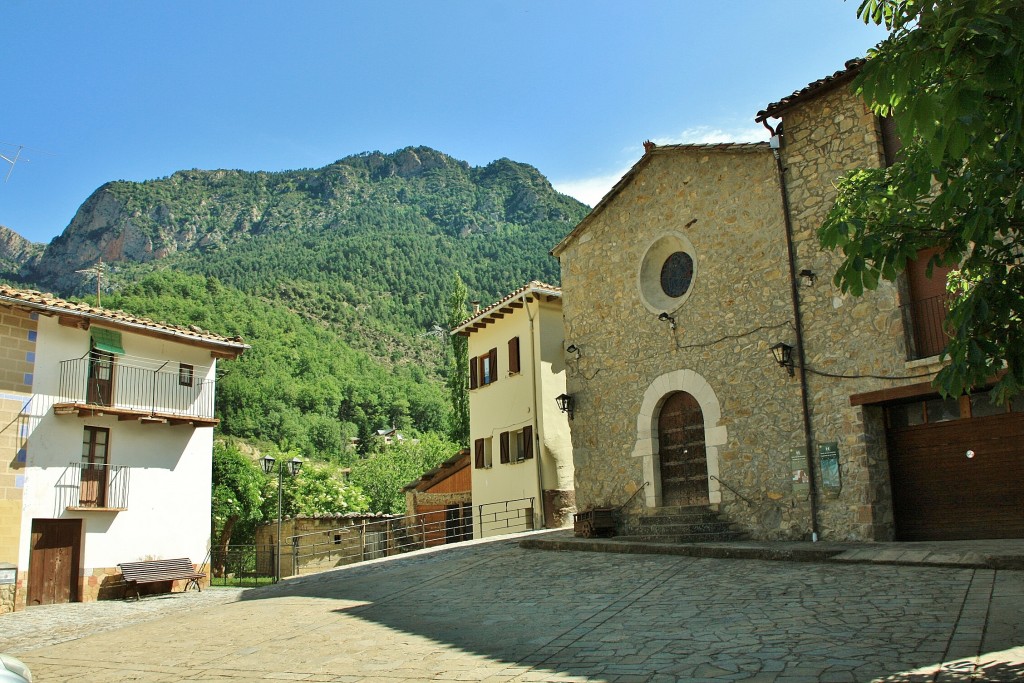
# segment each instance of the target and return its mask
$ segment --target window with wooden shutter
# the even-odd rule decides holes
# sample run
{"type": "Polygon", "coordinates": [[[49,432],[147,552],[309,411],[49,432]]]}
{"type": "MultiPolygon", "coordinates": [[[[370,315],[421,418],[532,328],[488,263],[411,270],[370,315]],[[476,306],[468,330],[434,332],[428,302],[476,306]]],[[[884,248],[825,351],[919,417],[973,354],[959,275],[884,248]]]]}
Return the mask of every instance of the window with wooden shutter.
{"type": "Polygon", "coordinates": [[[523,430],[523,444],[524,448],[523,459],[531,459],[534,457],[533,452],[533,430],[532,426],[526,426],[523,430]]]}
{"type": "Polygon", "coordinates": [[[500,435],[500,463],[505,464],[510,463],[510,436],[509,432],[502,432],[500,435]]]}
{"type": "Polygon", "coordinates": [[[497,348],[492,348],[489,353],[490,365],[491,383],[496,382],[498,378],[497,348]]]}
{"type": "Polygon", "coordinates": [[[508,342],[508,349],[509,359],[508,364],[510,373],[520,373],[520,360],[519,337],[513,337],[508,342]]]}
{"type": "Polygon", "coordinates": [[[479,364],[479,383],[481,387],[491,383],[491,373],[492,373],[489,355],[482,355],[476,360],[479,364]]]}
{"type": "Polygon", "coordinates": [[[474,464],[476,469],[484,468],[484,439],[478,439],[474,441],[475,456],[475,460],[474,464]]]}
{"type": "Polygon", "coordinates": [[[469,385],[470,390],[478,387],[478,371],[477,358],[474,357],[469,359],[469,368],[470,372],[469,385]]]}

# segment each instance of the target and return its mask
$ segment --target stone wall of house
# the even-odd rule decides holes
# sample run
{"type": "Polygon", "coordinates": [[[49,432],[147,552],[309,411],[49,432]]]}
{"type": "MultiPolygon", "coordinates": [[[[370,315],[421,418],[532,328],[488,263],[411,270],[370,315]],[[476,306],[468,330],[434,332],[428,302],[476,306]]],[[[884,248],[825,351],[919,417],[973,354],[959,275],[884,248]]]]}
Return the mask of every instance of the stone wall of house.
{"type": "Polygon", "coordinates": [[[713,481],[713,500],[730,519],[762,538],[803,538],[810,530],[807,494],[793,489],[789,452],[803,443],[799,383],[774,363],[769,348],[778,341],[793,343],[791,299],[780,188],[773,155],[767,145],[730,147],[658,147],[639,163],[633,178],[560,254],[566,342],[578,345],[581,357],[567,363],[568,392],[577,400],[572,428],[578,509],[619,506],[646,481],[649,489],[637,497],[640,507],[658,505],[656,477],[645,467],[658,448],[650,443],[661,401],[674,390],[687,390],[701,400],[715,476],[752,501],[750,506],[713,481]],[[640,267],[649,246],[667,232],[681,233],[693,246],[696,267],[689,296],[674,312],[676,330],[643,302],[640,267]]]}
{"type": "MultiPolygon", "coordinates": [[[[0,561],[16,565],[19,561],[19,550],[22,516],[22,502],[27,453],[28,435],[30,426],[25,409],[31,399],[37,329],[35,315],[11,308],[0,307],[0,412],[0,561]]],[[[17,583],[0,586],[0,613],[9,605],[13,610],[19,601],[23,607],[25,597],[20,587],[24,585],[24,579],[20,575],[17,583]]]]}
{"type": "MultiPolygon", "coordinates": [[[[631,171],[631,177],[560,251],[566,341],[582,348],[581,358],[569,362],[568,388],[577,401],[573,432],[579,509],[617,506],[647,481],[649,490],[637,497],[640,507],[659,504],[655,469],[644,464],[657,461],[657,415],[664,396],[676,390],[691,391],[704,409],[709,457],[710,490],[712,503],[758,538],[807,538],[811,528],[811,507],[806,487],[794,485],[791,459],[804,449],[799,367],[792,379],[772,364],[767,349],[778,340],[796,345],[779,177],[773,155],[766,147],[656,147],[631,171]],[[662,234],[683,233],[692,245],[697,259],[691,293],[672,314],[678,323],[675,332],[640,295],[645,250],[662,234]],[[733,489],[752,502],[740,502],[733,489]]],[[[892,539],[894,531],[883,410],[851,405],[851,395],[929,380],[939,366],[933,361],[908,362],[900,304],[901,283],[885,283],[861,297],[847,296],[831,283],[842,256],[822,250],[816,233],[835,199],[835,180],[850,169],[883,164],[879,125],[865,105],[844,85],[803,101],[783,113],[784,133],[780,151],[790,208],[797,272],[806,269],[817,275],[813,285],[799,287],[814,463],[818,493],[818,526],[823,540],[892,539]],[[838,449],[840,487],[822,485],[818,448],[833,443],[838,449]]]]}
{"type": "Polygon", "coordinates": [[[878,120],[845,85],[801,103],[782,115],[784,136],[781,150],[792,214],[797,271],[808,268],[818,276],[813,286],[800,288],[807,366],[817,372],[847,376],[842,379],[809,372],[807,378],[811,403],[813,437],[816,443],[838,442],[842,489],[838,492],[823,491],[820,520],[823,538],[892,540],[894,527],[882,410],[850,406],[850,395],[926,380],[939,368],[934,364],[908,364],[903,325],[900,313],[900,283],[881,282],[877,290],[856,298],[844,294],[831,283],[843,255],[822,250],[816,235],[835,199],[835,180],[848,170],[860,167],[877,167],[884,163],[878,120]],[[908,377],[886,381],[869,376],[908,377]]]}

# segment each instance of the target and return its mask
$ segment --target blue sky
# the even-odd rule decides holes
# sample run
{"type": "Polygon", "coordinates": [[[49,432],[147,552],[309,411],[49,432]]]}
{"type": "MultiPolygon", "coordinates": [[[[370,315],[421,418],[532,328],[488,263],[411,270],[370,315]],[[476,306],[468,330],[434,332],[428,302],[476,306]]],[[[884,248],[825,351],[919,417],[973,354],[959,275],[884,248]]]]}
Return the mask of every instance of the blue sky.
{"type": "Polygon", "coordinates": [[[0,7],[4,38],[0,59],[0,154],[9,157],[25,146],[7,182],[1,182],[11,166],[0,161],[0,223],[35,241],[48,241],[65,229],[79,206],[98,187],[109,180],[147,180],[189,168],[265,170],[316,168],[355,153],[424,144],[477,166],[504,157],[536,166],[559,189],[592,205],[641,154],[645,138],[664,143],[764,139],[765,133],[752,120],[758,110],[859,56],[884,36],[877,27],[866,27],[855,18],[856,0],[695,1],[595,0],[273,1],[254,0],[92,1],[4,0],[0,7]]]}

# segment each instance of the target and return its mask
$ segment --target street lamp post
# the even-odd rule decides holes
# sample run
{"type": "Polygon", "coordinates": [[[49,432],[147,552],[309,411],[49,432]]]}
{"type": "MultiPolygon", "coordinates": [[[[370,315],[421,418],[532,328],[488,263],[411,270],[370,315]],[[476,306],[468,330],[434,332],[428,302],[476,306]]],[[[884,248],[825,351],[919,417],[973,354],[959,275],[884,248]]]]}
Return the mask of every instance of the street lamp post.
{"type": "MultiPolygon", "coordinates": [[[[301,468],[302,460],[296,457],[286,462],[282,462],[277,469],[278,479],[277,533],[276,546],[276,552],[275,583],[281,579],[281,544],[282,522],[282,494],[283,476],[286,468],[290,476],[295,476],[301,468]]],[[[272,474],[276,460],[268,455],[260,459],[263,471],[267,474],[272,474]]]]}

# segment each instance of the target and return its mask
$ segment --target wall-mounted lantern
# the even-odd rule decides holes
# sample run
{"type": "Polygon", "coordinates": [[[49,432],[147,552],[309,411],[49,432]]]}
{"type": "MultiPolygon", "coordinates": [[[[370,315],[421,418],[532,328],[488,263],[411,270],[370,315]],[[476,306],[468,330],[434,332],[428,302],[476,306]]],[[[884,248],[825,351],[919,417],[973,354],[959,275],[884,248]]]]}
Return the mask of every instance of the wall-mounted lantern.
{"type": "Polygon", "coordinates": [[[564,393],[555,398],[556,403],[560,411],[568,414],[569,420],[573,419],[574,409],[574,400],[571,395],[564,393]]]}
{"type": "Polygon", "coordinates": [[[802,269],[799,273],[800,282],[805,287],[813,287],[818,276],[810,269],[802,269]]]}
{"type": "Polygon", "coordinates": [[[574,344],[570,344],[565,350],[567,354],[575,356],[575,358],[579,359],[581,355],[581,351],[579,347],[574,344]]]}
{"type": "Polygon", "coordinates": [[[662,322],[669,322],[672,330],[676,330],[676,319],[670,315],[666,312],[661,312],[658,317],[658,320],[662,322]]]}
{"type": "Polygon", "coordinates": [[[790,376],[794,376],[794,365],[792,355],[793,347],[783,342],[780,342],[771,347],[771,351],[777,364],[782,367],[786,368],[790,376]]]}

